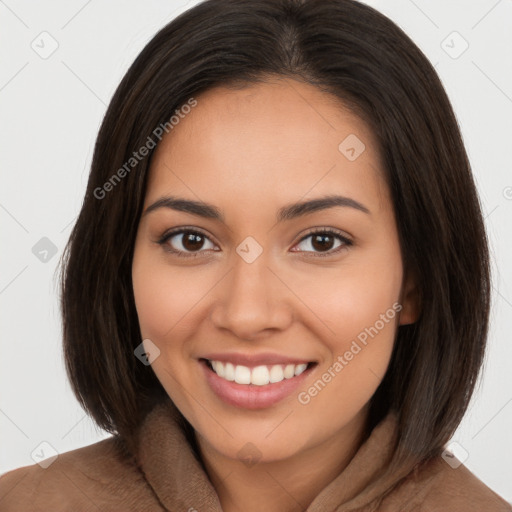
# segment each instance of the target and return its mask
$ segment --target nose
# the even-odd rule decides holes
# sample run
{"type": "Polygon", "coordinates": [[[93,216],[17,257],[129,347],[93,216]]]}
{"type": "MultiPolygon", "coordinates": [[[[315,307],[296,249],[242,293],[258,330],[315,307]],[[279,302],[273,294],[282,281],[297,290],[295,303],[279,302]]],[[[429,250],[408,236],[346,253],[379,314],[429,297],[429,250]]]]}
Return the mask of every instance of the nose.
{"type": "Polygon", "coordinates": [[[293,321],[292,299],[293,294],[274,271],[270,267],[264,252],[251,264],[235,254],[233,267],[218,286],[219,293],[211,314],[211,320],[218,329],[228,330],[239,339],[252,340],[266,336],[272,331],[286,329],[293,321]]]}

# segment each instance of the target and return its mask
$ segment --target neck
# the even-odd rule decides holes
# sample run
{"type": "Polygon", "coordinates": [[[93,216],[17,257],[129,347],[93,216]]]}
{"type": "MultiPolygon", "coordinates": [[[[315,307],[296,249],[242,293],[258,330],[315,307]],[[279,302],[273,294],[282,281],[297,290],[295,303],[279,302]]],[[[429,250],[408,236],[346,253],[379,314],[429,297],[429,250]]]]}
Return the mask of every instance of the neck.
{"type": "Polygon", "coordinates": [[[220,453],[204,438],[196,432],[196,438],[204,467],[217,493],[224,512],[258,512],[262,510],[269,512],[296,512],[306,510],[317,495],[345,469],[365,439],[366,435],[367,408],[363,408],[348,424],[321,443],[301,450],[286,459],[267,461],[261,459],[253,465],[247,465],[237,459],[227,457],[220,453]]]}

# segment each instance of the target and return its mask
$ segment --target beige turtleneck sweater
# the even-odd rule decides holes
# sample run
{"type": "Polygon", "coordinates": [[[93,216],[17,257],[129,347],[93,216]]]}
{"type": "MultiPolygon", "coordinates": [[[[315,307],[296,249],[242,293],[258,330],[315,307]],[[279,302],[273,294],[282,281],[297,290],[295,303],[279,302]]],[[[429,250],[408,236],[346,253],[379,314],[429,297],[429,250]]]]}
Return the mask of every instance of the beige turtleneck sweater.
{"type": "MultiPolygon", "coordinates": [[[[140,431],[137,457],[126,457],[118,448],[112,437],[88,446],[61,454],[48,468],[44,469],[36,464],[11,471],[0,477],[0,510],[4,512],[60,511],[87,512],[169,511],[176,512],[222,512],[218,496],[179,423],[177,410],[170,401],[156,407],[147,417],[140,431]]],[[[409,472],[376,479],[389,458],[395,427],[395,418],[390,414],[376,427],[345,469],[317,495],[305,512],[512,512],[512,507],[486,486],[463,465],[454,470],[441,458],[435,458],[409,472]]]]}

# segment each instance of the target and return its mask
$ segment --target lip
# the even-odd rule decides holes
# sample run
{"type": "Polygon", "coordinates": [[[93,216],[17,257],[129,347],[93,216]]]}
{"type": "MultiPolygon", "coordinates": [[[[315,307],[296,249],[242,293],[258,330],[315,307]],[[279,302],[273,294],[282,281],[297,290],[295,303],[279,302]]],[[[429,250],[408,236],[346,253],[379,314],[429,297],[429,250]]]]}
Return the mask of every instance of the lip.
{"type": "Polygon", "coordinates": [[[199,359],[207,359],[213,361],[229,362],[235,365],[242,365],[251,368],[262,365],[291,364],[297,365],[302,364],[306,364],[317,361],[306,359],[291,358],[287,356],[268,352],[268,353],[253,354],[231,353],[211,353],[203,356],[199,359]]]}
{"type": "Polygon", "coordinates": [[[301,374],[290,379],[285,379],[278,383],[270,383],[263,386],[259,386],[251,384],[245,385],[223,379],[211,370],[204,359],[200,359],[199,363],[210,387],[217,397],[228,404],[237,407],[251,410],[268,408],[276,404],[293,393],[309,376],[315,369],[318,364],[314,364],[309,367],[301,374]]]}

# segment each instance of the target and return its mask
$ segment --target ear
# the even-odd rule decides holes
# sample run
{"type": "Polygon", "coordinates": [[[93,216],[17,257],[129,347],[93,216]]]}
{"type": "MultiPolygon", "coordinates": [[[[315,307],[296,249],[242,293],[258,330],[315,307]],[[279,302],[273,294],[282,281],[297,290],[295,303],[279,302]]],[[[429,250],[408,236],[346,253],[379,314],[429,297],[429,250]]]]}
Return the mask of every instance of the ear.
{"type": "Polygon", "coordinates": [[[412,272],[408,271],[405,275],[401,293],[400,304],[402,304],[402,309],[400,312],[399,325],[406,325],[415,323],[419,317],[421,307],[420,303],[420,299],[415,277],[412,272]]]}

